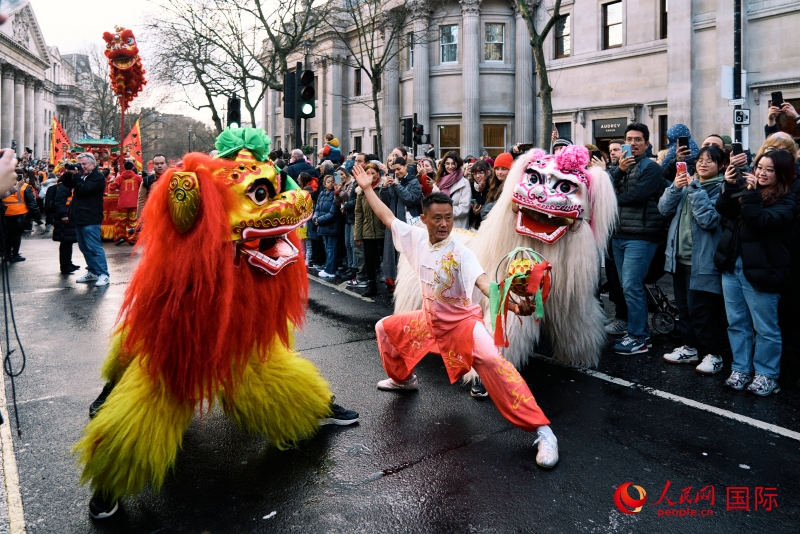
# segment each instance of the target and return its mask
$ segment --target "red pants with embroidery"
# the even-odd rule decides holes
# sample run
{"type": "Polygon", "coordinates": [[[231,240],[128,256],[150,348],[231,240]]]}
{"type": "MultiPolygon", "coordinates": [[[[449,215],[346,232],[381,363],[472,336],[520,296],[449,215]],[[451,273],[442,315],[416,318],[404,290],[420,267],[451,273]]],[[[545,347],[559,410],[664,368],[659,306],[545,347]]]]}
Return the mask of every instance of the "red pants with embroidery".
{"type": "MultiPolygon", "coordinates": [[[[539,426],[548,425],[549,421],[541,410],[527,385],[514,366],[501,355],[494,343],[493,338],[482,322],[475,322],[473,331],[472,366],[480,377],[490,397],[500,412],[509,422],[525,431],[532,432],[539,426]]],[[[425,312],[421,310],[384,318],[376,324],[377,341],[383,365],[388,376],[396,381],[403,382],[410,378],[417,363],[429,352],[440,353],[436,340],[427,324],[425,312]],[[398,327],[408,337],[412,339],[411,343],[392,343],[390,336],[396,340],[399,332],[398,327]],[[398,351],[398,346],[402,346],[402,351],[398,351]]],[[[445,356],[445,366],[449,365],[445,356]]]]}
{"type": "Polygon", "coordinates": [[[118,208],[117,215],[115,222],[114,233],[114,242],[123,239],[132,244],[135,240],[133,234],[128,233],[128,229],[135,229],[137,224],[137,212],[136,208],[118,208]]]}

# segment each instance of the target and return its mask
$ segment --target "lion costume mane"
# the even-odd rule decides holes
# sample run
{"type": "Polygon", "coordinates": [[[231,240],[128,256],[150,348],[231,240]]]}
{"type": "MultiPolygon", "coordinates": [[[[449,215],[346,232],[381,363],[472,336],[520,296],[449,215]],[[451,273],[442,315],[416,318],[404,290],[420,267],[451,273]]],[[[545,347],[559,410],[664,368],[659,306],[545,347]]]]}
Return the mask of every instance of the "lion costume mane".
{"type": "MultiPolygon", "coordinates": [[[[504,351],[505,357],[519,368],[533,353],[543,326],[552,340],[556,359],[566,365],[581,367],[596,365],[606,341],[603,325],[604,315],[596,295],[601,263],[617,213],[616,197],[608,173],[595,167],[586,168],[589,158],[588,150],[581,146],[568,146],[557,155],[549,155],[541,149],[533,149],[516,160],[506,179],[501,196],[476,233],[453,232],[452,236],[466,244],[477,256],[486,273],[493,279],[498,265],[508,253],[518,247],[530,247],[542,255],[552,264],[552,287],[541,323],[532,317],[517,318],[511,313],[506,325],[509,345],[504,351]]],[[[418,278],[405,259],[401,257],[395,297],[395,314],[422,308],[418,278]]],[[[485,323],[491,332],[494,326],[487,299],[483,301],[485,323]]]]}
{"type": "Polygon", "coordinates": [[[331,391],[316,367],[293,351],[293,330],[303,323],[309,284],[294,230],[311,218],[311,197],[266,160],[270,139],[259,130],[239,129],[224,131],[217,143],[221,157],[214,158],[198,153],[186,154],[182,171],[170,169],[153,186],[143,213],[144,226],[137,246],[143,249],[141,260],[127,289],[102,376],[115,387],[75,448],[83,468],[81,481],[112,499],[137,494],[149,480],[157,491],[174,462],[183,436],[195,412],[219,400],[226,415],[252,433],[265,435],[280,449],[315,434],[319,419],[330,415],[331,391]]]}

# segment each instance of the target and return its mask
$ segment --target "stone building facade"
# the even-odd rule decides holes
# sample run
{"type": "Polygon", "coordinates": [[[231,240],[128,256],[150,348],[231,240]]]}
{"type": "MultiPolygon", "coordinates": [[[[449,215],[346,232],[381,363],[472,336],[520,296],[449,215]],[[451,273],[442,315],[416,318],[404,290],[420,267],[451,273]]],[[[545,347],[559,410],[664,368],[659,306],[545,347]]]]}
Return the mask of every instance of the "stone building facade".
{"type": "Polygon", "coordinates": [[[35,157],[47,157],[49,150],[51,118],[57,117],[72,139],[80,136],[77,122],[71,119],[81,115],[83,107],[83,95],[76,85],[74,68],[67,62],[62,60],[57,48],[47,46],[30,3],[26,2],[10,13],[8,21],[0,27],[0,147],[11,147],[13,141],[17,142],[17,152],[21,154],[25,146],[32,148],[35,157]]]}
{"type": "MultiPolygon", "coordinates": [[[[626,124],[635,120],[649,125],[654,149],[662,148],[667,127],[684,122],[698,139],[711,133],[731,135],[733,110],[725,94],[725,67],[733,71],[733,0],[690,0],[669,3],[665,0],[563,0],[560,19],[547,38],[545,53],[552,92],[553,120],[560,133],[581,144],[590,143],[606,146],[609,139],[620,137],[626,124]]],[[[476,156],[485,150],[493,154],[514,143],[538,141],[541,111],[527,27],[514,4],[499,0],[459,0],[434,14],[418,3],[408,31],[428,31],[429,37],[402,51],[383,76],[380,93],[385,153],[401,143],[399,120],[416,115],[440,154],[449,149],[476,156]]],[[[743,0],[743,56],[745,108],[751,109],[751,126],[744,129],[744,144],[756,149],[762,141],[771,91],[782,91],[784,98],[800,109],[800,49],[795,31],[800,25],[800,3],[796,0],[743,0]]],[[[373,112],[362,104],[370,99],[369,78],[342,64],[347,48],[323,35],[314,44],[312,67],[318,74],[316,116],[309,124],[311,144],[318,146],[327,131],[339,137],[343,151],[377,152],[373,112]]],[[[281,116],[281,93],[270,90],[265,97],[263,124],[277,146],[293,148],[291,122],[281,116]]],[[[552,11],[552,0],[534,1],[541,26],[552,11]]]]}

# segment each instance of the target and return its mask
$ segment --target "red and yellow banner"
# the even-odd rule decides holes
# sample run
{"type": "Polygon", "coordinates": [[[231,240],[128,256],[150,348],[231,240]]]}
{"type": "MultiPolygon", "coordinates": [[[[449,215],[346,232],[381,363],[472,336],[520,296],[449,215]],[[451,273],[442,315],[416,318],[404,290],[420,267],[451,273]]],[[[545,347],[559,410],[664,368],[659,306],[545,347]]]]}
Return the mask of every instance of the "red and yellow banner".
{"type": "Polygon", "coordinates": [[[137,172],[141,172],[143,168],[143,160],[140,129],[139,118],[136,122],[124,140],[122,146],[124,158],[133,158],[137,172]]]}
{"type": "Polygon", "coordinates": [[[50,156],[49,163],[56,165],[59,161],[60,162],[69,156],[71,142],[68,137],[63,128],[55,117],[53,117],[51,127],[51,137],[50,156]]]}

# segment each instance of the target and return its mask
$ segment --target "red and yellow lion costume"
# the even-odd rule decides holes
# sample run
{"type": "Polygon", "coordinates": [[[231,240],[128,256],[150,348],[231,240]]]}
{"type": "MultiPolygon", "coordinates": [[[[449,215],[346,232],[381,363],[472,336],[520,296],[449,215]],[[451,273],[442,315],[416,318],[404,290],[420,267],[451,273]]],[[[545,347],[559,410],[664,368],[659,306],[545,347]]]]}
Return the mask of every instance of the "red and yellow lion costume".
{"type": "Polygon", "coordinates": [[[277,447],[285,448],[315,433],[319,419],[330,415],[331,391],[314,365],[293,350],[293,330],[304,322],[309,281],[294,230],[312,217],[311,197],[288,178],[283,178],[266,158],[270,140],[258,129],[226,130],[229,149],[219,153],[236,159],[214,158],[196,152],[185,156],[183,171],[171,169],[153,186],[143,213],[143,229],[138,245],[143,248],[142,259],[129,283],[102,376],[115,387],[75,448],[83,465],[82,482],[113,500],[138,493],[148,481],[158,490],[175,459],[184,434],[196,410],[219,399],[225,414],[250,432],[267,436],[277,447]]]}
{"type": "Polygon", "coordinates": [[[111,83],[114,94],[120,97],[123,110],[127,108],[129,102],[135,98],[146,84],[145,71],[142,65],[136,40],[131,30],[116,26],[114,33],[104,32],[103,37],[107,44],[105,54],[109,62],[111,83]]]}

